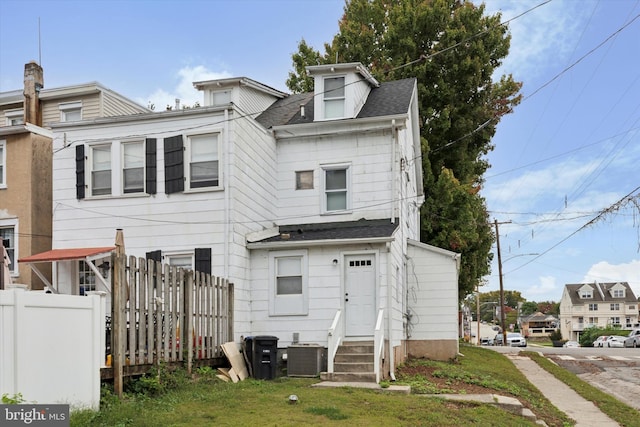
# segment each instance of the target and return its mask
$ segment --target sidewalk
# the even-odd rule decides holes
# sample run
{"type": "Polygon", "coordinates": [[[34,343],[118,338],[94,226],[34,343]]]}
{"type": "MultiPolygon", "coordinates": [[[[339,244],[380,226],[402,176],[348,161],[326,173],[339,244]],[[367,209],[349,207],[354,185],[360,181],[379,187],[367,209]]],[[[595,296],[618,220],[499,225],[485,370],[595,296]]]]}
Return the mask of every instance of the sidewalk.
{"type": "Polygon", "coordinates": [[[543,369],[535,362],[529,358],[512,354],[505,354],[534,386],[554,405],[560,410],[576,421],[576,427],[589,427],[593,426],[604,427],[613,427],[620,425],[614,421],[603,413],[591,402],[586,400],[565,384],[543,369]]]}

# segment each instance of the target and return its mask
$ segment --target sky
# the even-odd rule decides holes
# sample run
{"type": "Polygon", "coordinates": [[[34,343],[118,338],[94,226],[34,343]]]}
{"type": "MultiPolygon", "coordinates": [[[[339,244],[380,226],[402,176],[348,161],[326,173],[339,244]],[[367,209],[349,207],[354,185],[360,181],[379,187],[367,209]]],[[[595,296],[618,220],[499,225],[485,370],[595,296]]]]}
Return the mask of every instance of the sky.
{"type": "MultiPolygon", "coordinates": [[[[640,0],[486,0],[486,13],[500,13],[512,36],[510,53],[494,77],[509,73],[522,84],[523,102],[499,122],[487,159],[490,164],[481,193],[486,200],[492,222],[497,220],[505,290],[519,291],[527,301],[560,301],[565,283],[627,281],[640,297],[640,209],[628,203],[607,215],[625,195],[639,196],[640,128],[640,0]]],[[[0,91],[22,89],[24,64],[35,59],[44,67],[45,89],[96,81],[144,106],[153,104],[158,112],[180,99],[182,106],[202,102],[202,96],[191,86],[194,81],[244,76],[286,92],[285,82],[292,67],[291,56],[302,38],[321,53],[337,32],[344,5],[344,0],[171,0],[59,1],[0,0],[0,91]]],[[[485,276],[480,292],[499,290],[498,264],[494,260],[491,275],[485,276]]]]}

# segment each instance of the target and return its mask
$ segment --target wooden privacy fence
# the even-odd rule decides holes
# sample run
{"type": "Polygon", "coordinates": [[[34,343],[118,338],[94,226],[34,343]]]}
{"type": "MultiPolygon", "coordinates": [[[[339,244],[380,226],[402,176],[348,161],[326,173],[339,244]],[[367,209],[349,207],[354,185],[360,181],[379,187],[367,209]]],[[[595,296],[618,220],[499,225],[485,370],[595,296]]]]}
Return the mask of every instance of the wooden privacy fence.
{"type": "Polygon", "coordinates": [[[161,363],[182,363],[190,373],[194,365],[219,365],[225,358],[221,345],[233,340],[233,286],[226,279],[149,260],[113,253],[112,258],[112,309],[111,350],[112,369],[105,368],[105,377],[113,376],[116,393],[121,394],[123,376],[140,374],[161,363]]]}

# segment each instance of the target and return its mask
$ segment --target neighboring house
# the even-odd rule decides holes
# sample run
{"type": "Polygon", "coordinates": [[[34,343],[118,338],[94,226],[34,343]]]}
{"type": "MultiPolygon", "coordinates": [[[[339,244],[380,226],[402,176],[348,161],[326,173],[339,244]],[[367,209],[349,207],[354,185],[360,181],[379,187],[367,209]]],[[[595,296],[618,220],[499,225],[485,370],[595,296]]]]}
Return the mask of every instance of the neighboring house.
{"type": "Polygon", "coordinates": [[[618,327],[624,329],[631,329],[638,321],[638,301],[631,288],[627,282],[621,282],[603,283],[596,282],[580,284],[566,284],[560,304],[560,317],[561,331],[564,339],[579,341],[580,334],[585,328],[597,326],[602,328],[611,327],[618,327]]]}
{"type": "Polygon", "coordinates": [[[547,315],[540,312],[536,312],[528,316],[524,316],[520,319],[521,333],[526,337],[546,337],[551,333],[558,328],[558,319],[552,315],[547,315]]]}
{"type": "MultiPolygon", "coordinates": [[[[384,375],[392,374],[396,365],[409,355],[449,360],[458,354],[458,254],[419,242],[419,212],[424,199],[416,79],[378,83],[361,63],[307,67],[315,79],[315,93],[289,95],[244,77],[198,82],[193,85],[204,93],[203,107],[54,125],[53,192],[54,196],[53,247],[57,249],[112,246],[115,228],[123,228],[127,253],[211,273],[228,279],[235,285],[234,324],[236,340],[249,336],[277,336],[281,350],[293,344],[315,344],[329,349],[329,365],[337,345],[347,341],[384,341],[384,375]]],[[[74,278],[73,293],[80,292],[81,263],[68,261],[62,269],[74,278]]],[[[97,257],[94,267],[107,259],[97,257]]]]}
{"type": "Polygon", "coordinates": [[[23,90],[0,93],[0,236],[8,250],[12,263],[11,273],[13,282],[25,284],[34,289],[42,289],[43,283],[28,266],[17,263],[17,258],[51,249],[52,221],[52,133],[50,127],[52,123],[91,120],[99,117],[148,112],[149,110],[96,83],[48,89],[44,89],[43,70],[36,62],[29,62],[25,67],[23,90]]]}

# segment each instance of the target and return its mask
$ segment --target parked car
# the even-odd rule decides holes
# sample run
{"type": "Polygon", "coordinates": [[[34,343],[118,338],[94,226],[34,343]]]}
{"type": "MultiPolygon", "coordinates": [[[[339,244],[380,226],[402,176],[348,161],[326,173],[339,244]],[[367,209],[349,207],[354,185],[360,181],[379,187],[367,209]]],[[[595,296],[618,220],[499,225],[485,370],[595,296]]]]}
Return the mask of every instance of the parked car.
{"type": "Polygon", "coordinates": [[[624,343],[627,337],[614,335],[609,337],[606,341],[606,346],[609,347],[616,347],[620,348],[624,347],[624,343]]]}
{"type": "Polygon", "coordinates": [[[480,341],[481,345],[490,345],[491,339],[488,337],[482,337],[480,341]]]}
{"type": "Polygon", "coordinates": [[[576,348],[580,347],[580,344],[576,341],[568,341],[563,344],[564,349],[565,348],[576,348]]]}
{"type": "Polygon", "coordinates": [[[630,332],[628,336],[625,340],[624,343],[624,347],[632,347],[636,348],[640,347],[640,329],[635,329],[630,332]]]}
{"type": "Polygon", "coordinates": [[[496,334],[496,337],[495,335],[494,340],[493,345],[498,346],[502,346],[503,344],[503,335],[501,334],[496,334]]]}
{"type": "Polygon", "coordinates": [[[596,347],[605,347],[607,339],[610,337],[608,336],[600,336],[593,342],[593,346],[596,347]]]}
{"type": "Polygon", "coordinates": [[[508,333],[506,338],[506,342],[508,346],[515,347],[526,347],[527,343],[526,339],[522,334],[518,333],[508,333]]]}

